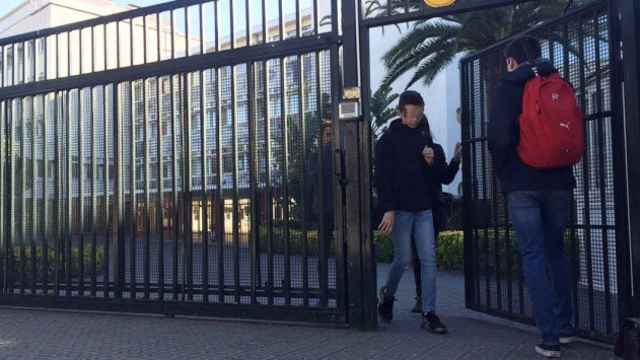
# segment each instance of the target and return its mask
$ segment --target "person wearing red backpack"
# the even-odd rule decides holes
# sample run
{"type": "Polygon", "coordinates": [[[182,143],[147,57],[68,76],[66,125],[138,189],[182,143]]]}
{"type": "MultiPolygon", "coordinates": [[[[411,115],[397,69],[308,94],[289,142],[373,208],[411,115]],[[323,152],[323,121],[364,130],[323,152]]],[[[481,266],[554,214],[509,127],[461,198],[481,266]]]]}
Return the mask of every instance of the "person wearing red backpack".
{"type": "Polygon", "coordinates": [[[584,150],[584,124],[573,90],[570,85],[560,78],[558,72],[550,62],[541,59],[541,49],[537,40],[527,37],[520,37],[509,44],[504,52],[508,72],[497,84],[490,110],[488,137],[489,148],[502,192],[506,195],[510,218],[515,230],[522,258],[523,272],[534,311],[534,318],[542,337],[542,343],[534,347],[536,352],[545,357],[556,358],[561,356],[561,345],[570,343],[577,333],[572,323],[573,311],[570,299],[569,267],[564,248],[564,237],[571,209],[571,191],[576,186],[571,166],[579,161],[584,150]]]}

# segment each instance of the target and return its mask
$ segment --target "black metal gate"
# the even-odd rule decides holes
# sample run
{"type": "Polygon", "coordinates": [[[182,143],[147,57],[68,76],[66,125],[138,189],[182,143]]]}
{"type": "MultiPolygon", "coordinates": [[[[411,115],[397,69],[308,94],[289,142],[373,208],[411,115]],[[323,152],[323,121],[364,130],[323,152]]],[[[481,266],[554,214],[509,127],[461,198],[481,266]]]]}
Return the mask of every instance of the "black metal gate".
{"type": "MultiPolygon", "coordinates": [[[[597,2],[549,23],[530,30],[527,34],[542,40],[544,57],[550,59],[565,77],[575,86],[587,120],[586,139],[588,149],[583,161],[573,169],[578,184],[573,193],[574,207],[571,226],[566,235],[567,248],[572,261],[573,297],[576,325],[584,336],[610,342],[619,331],[624,302],[629,300],[628,287],[630,280],[628,265],[626,206],[624,128],[621,95],[619,46],[606,2],[597,2]]],[[[494,176],[486,139],[490,94],[504,70],[502,52],[506,41],[462,60],[464,166],[464,192],[467,215],[465,233],[465,250],[466,302],[471,309],[526,322],[532,322],[532,309],[523,280],[516,241],[504,200],[494,176]]]]}
{"type": "Polygon", "coordinates": [[[301,0],[289,1],[267,0],[184,0],[138,9],[88,21],[0,40],[1,185],[1,269],[0,304],[240,317],[344,323],[347,317],[344,256],[341,211],[341,198],[334,196],[333,149],[340,129],[333,125],[340,96],[338,1],[301,0]]]}

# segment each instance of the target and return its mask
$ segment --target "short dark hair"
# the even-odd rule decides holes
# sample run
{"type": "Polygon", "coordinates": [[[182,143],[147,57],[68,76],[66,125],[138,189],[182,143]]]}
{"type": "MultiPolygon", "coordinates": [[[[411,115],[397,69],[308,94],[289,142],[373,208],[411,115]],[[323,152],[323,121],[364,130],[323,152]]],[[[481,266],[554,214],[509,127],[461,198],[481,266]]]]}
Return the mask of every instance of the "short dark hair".
{"type": "Polygon", "coordinates": [[[398,107],[401,112],[404,111],[404,107],[407,105],[414,105],[424,107],[425,103],[422,97],[418,92],[411,90],[407,90],[402,93],[399,98],[399,103],[398,107]]]}
{"type": "Polygon", "coordinates": [[[506,47],[504,51],[504,58],[511,58],[515,59],[518,63],[531,62],[536,60],[541,57],[541,48],[538,40],[531,37],[525,37],[519,37],[510,42],[506,47]]]}

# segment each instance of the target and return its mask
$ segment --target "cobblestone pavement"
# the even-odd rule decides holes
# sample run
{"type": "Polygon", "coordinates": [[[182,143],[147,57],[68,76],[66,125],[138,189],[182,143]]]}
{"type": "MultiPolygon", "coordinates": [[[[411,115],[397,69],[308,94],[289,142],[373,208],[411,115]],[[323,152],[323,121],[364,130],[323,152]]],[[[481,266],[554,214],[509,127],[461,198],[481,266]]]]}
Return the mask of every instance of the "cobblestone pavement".
{"type": "MultiPolygon", "coordinates": [[[[407,273],[398,294],[399,300],[396,304],[396,319],[392,324],[384,325],[376,332],[360,332],[353,330],[222,321],[203,319],[173,319],[161,317],[60,312],[16,309],[0,309],[0,360],[45,359],[49,360],[68,359],[81,360],[96,359],[151,359],[158,360],[181,359],[376,359],[538,359],[531,349],[539,338],[532,328],[492,318],[464,309],[463,277],[456,275],[440,274],[438,288],[439,311],[452,333],[447,336],[436,336],[419,331],[419,316],[409,313],[413,300],[412,277],[407,273]]],[[[614,359],[610,349],[579,342],[566,349],[563,359],[614,359]]],[[[387,266],[379,266],[379,280],[383,281],[387,266]]]]}

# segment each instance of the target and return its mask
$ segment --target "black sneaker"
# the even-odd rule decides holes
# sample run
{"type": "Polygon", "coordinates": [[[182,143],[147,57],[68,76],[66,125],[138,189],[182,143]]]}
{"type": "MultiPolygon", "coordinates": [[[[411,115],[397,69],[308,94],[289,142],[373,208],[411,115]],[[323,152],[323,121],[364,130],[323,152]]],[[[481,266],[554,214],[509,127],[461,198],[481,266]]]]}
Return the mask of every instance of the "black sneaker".
{"type": "Polygon", "coordinates": [[[536,353],[546,358],[560,358],[561,356],[561,349],[559,345],[552,345],[540,344],[535,347],[535,349],[536,353]]]}
{"type": "Polygon", "coordinates": [[[414,308],[410,311],[413,313],[422,313],[422,305],[423,305],[421,297],[416,297],[416,302],[414,308]]]}
{"type": "Polygon", "coordinates": [[[438,316],[432,312],[426,313],[428,314],[423,314],[423,319],[421,327],[426,330],[432,333],[437,334],[447,334],[448,330],[446,326],[442,323],[438,316]]]}
{"type": "Polygon", "coordinates": [[[393,317],[393,306],[395,299],[388,288],[384,287],[380,289],[380,296],[378,308],[378,312],[380,316],[384,321],[388,322],[392,321],[393,317]]]}

